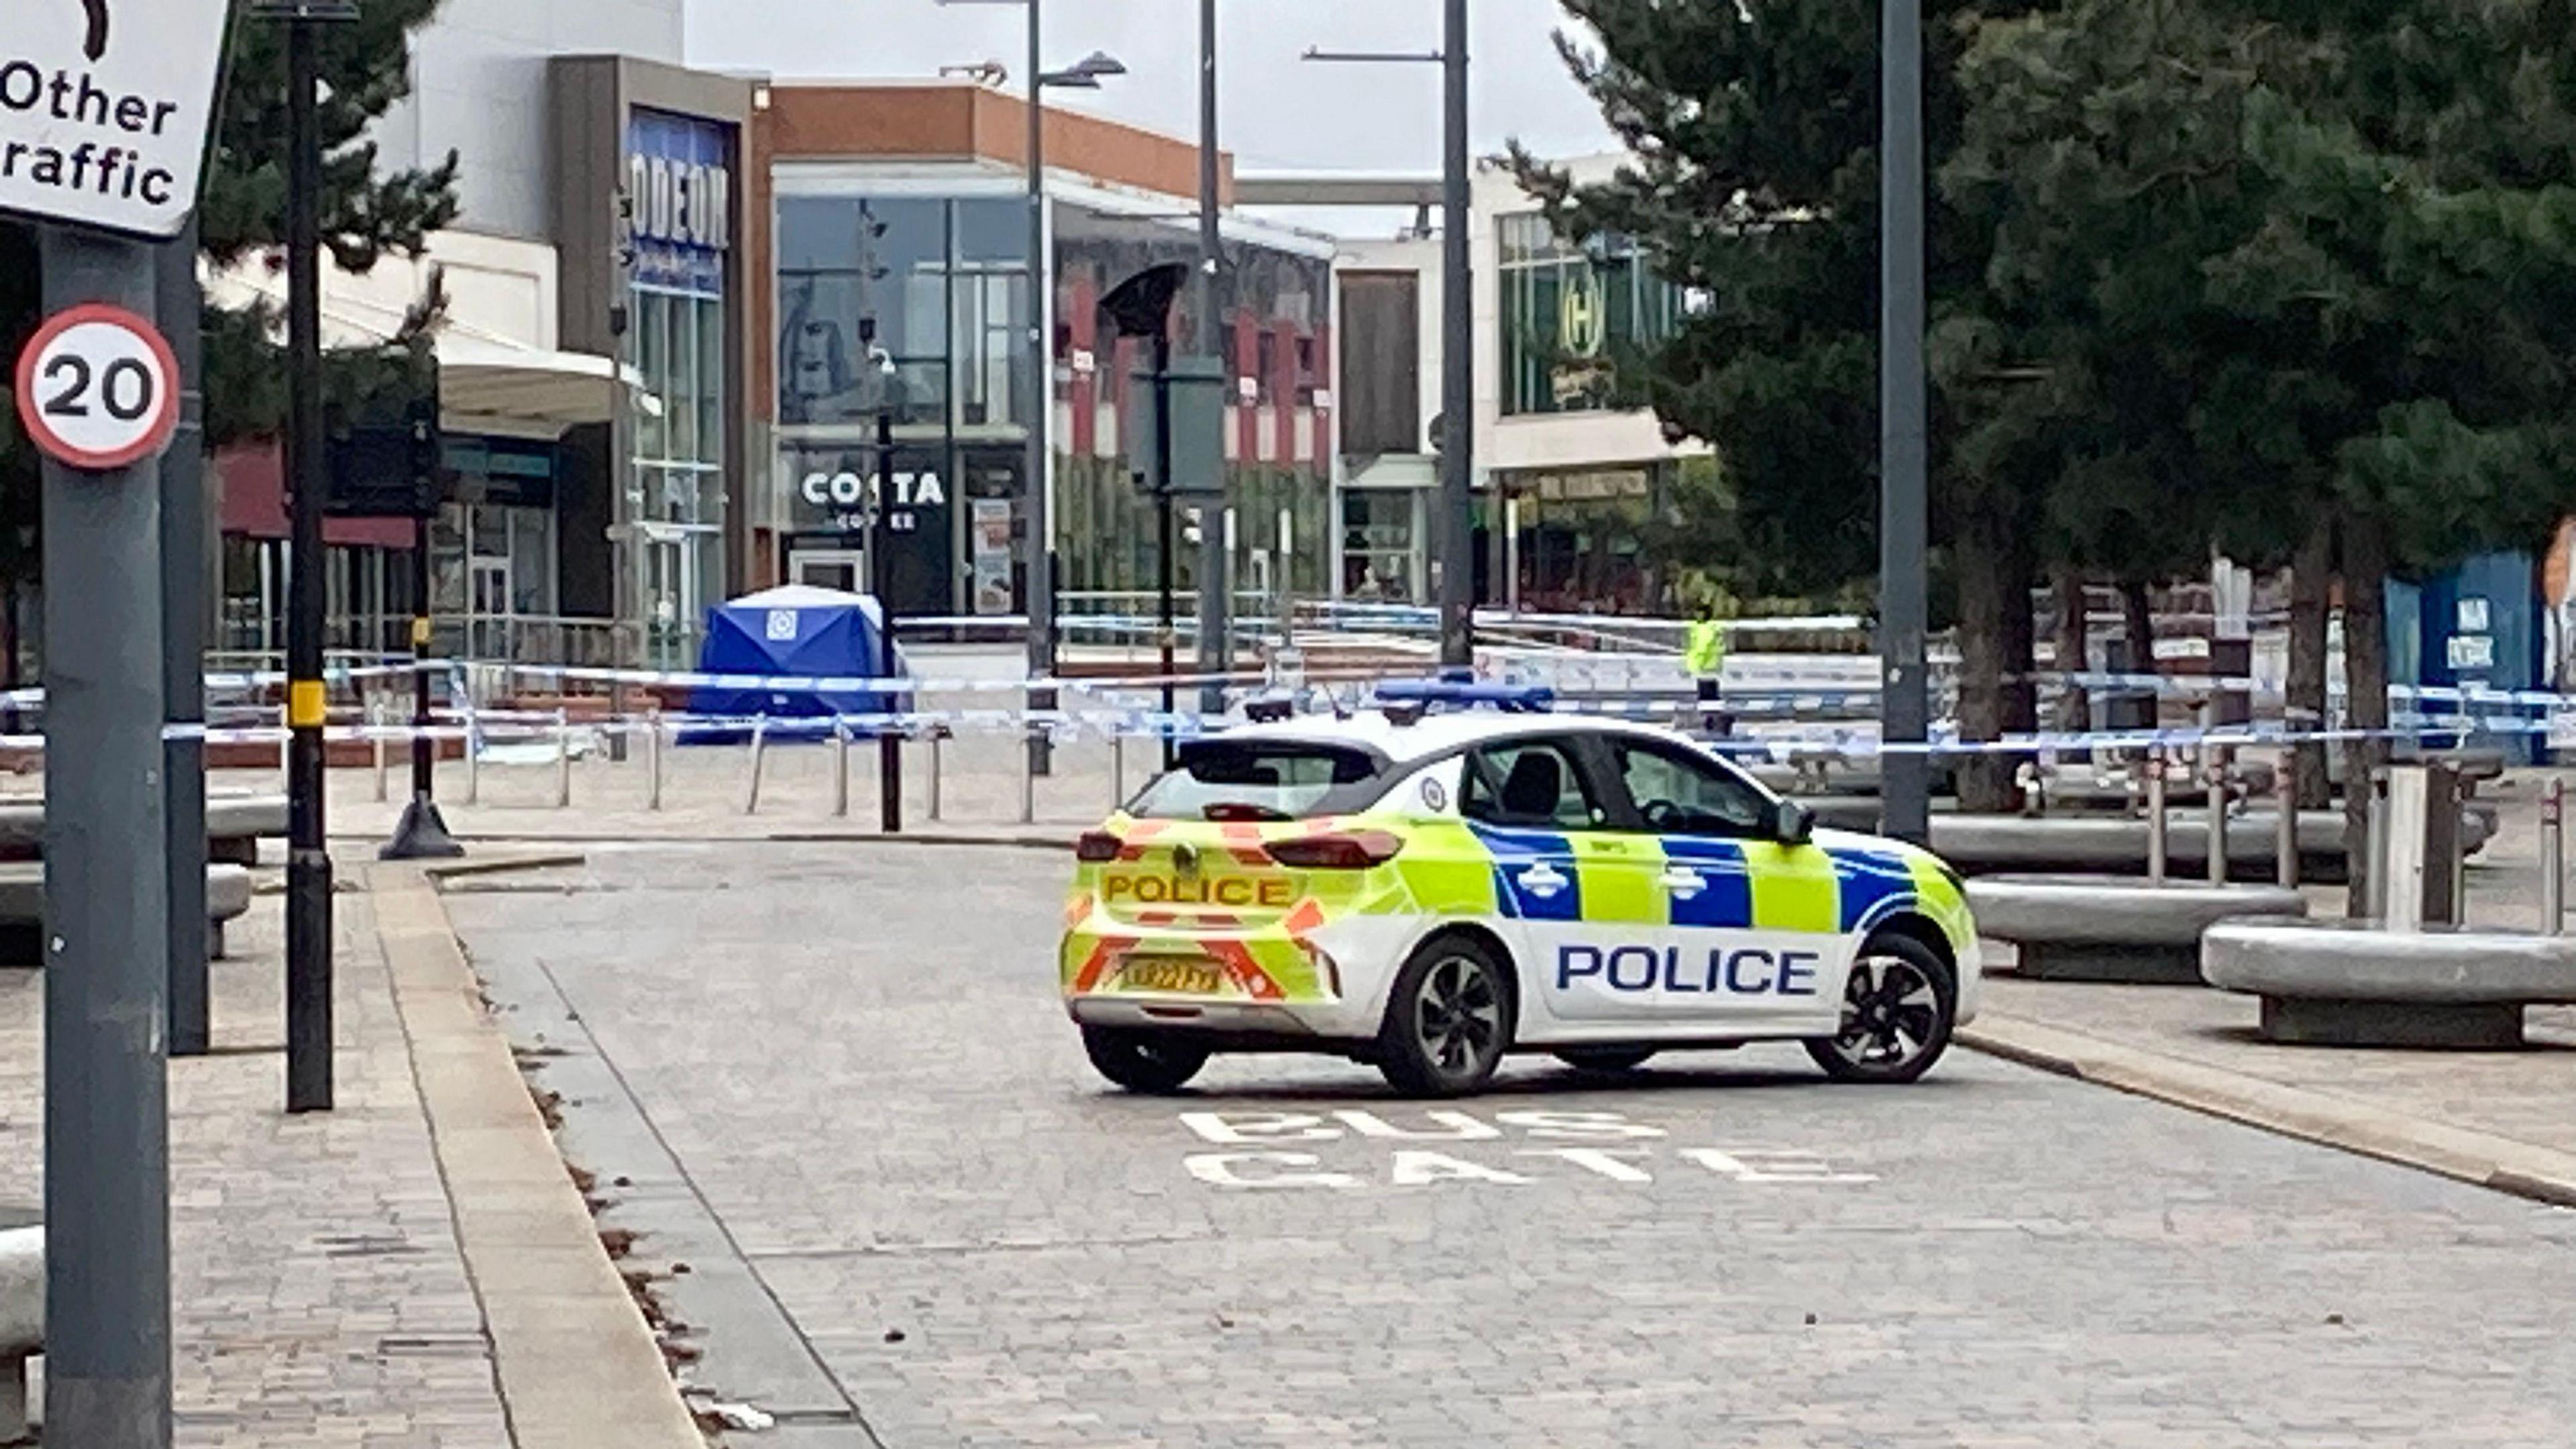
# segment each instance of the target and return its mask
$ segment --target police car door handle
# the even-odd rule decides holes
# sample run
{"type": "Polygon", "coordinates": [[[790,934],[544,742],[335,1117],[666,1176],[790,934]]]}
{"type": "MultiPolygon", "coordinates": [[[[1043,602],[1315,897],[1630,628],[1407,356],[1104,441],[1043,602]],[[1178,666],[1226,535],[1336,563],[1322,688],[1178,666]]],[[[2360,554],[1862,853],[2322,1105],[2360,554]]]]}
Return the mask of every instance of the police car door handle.
{"type": "Polygon", "coordinates": [[[1559,892],[1567,883],[1567,878],[1548,864],[1542,863],[1523,869],[1517,876],[1517,882],[1523,890],[1534,896],[1551,896],[1559,892]]]}
{"type": "Polygon", "coordinates": [[[1686,899],[1696,896],[1705,888],[1705,882],[1698,872],[1685,869],[1670,869],[1660,877],[1661,882],[1673,896],[1686,899]]]}

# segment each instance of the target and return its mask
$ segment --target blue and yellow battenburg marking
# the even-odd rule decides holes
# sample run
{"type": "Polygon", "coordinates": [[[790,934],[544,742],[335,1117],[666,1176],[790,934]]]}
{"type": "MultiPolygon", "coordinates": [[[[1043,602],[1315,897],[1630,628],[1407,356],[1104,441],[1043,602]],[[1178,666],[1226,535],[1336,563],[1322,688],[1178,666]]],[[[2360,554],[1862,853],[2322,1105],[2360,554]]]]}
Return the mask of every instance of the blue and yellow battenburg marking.
{"type": "Polygon", "coordinates": [[[1080,865],[1068,905],[1060,968],[1068,995],[1117,991],[1123,961],[1183,955],[1210,957],[1220,963],[1224,994],[1281,1002],[1330,999],[1338,990],[1332,964],[1310,941],[1324,924],[1351,916],[1493,919],[1846,935],[1866,932],[1902,911],[1928,917],[1962,950],[1973,931],[1958,880],[1928,855],[1873,846],[1787,846],[1777,843],[1607,832],[1530,830],[1389,813],[1310,821],[1208,824],[1112,818],[1104,827],[1122,841],[1118,860],[1080,865]],[[1285,871],[1269,862],[1262,849],[1274,840],[1354,828],[1385,831],[1405,842],[1393,860],[1367,870],[1285,871]],[[1180,871],[1178,846],[1190,846],[1195,869],[1180,871]]]}

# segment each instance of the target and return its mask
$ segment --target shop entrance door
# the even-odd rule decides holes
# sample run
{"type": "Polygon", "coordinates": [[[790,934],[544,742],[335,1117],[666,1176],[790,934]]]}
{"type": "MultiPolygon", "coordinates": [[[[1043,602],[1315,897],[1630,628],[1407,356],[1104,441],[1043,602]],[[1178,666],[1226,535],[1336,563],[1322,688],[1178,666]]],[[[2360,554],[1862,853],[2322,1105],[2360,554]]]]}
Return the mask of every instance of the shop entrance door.
{"type": "Polygon", "coordinates": [[[695,613],[699,597],[694,552],[686,538],[647,537],[644,552],[644,612],[648,630],[650,667],[667,669],[685,667],[694,659],[695,613]]]}
{"type": "Polygon", "coordinates": [[[790,555],[788,577],[792,583],[853,593],[867,592],[868,572],[865,550],[857,548],[833,548],[829,549],[796,549],[790,555]]]}
{"type": "Polygon", "coordinates": [[[513,611],[512,569],[509,557],[477,555],[470,560],[470,582],[468,632],[470,657],[482,660],[507,660],[511,658],[510,617],[513,611]]]}

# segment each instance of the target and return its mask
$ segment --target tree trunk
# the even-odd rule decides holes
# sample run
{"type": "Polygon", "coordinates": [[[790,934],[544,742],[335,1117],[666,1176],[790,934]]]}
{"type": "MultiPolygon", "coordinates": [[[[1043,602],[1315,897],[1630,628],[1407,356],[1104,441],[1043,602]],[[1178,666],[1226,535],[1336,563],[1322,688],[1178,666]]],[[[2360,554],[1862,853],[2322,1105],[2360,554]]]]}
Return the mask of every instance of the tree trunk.
{"type": "MultiPolygon", "coordinates": [[[[2053,638],[2054,668],[2060,675],[2074,675],[2088,670],[2089,638],[2085,581],[2079,570],[2062,565],[2054,571],[2052,581],[2056,610],[2056,624],[2053,638]]],[[[2062,732],[2079,733],[2091,730],[2090,694],[2085,688],[2070,682],[2063,685],[2053,727],[2062,732]]]]}
{"type": "Polygon", "coordinates": [[[2125,580],[2120,584],[2124,630],[2131,651],[2133,671],[2142,674],[2154,674],[2158,672],[2153,650],[2154,639],[2150,585],[2143,580],[2125,580]]]}
{"type": "MultiPolygon", "coordinates": [[[[2342,526],[2343,638],[2349,726],[2356,731],[2384,731],[2389,722],[2384,588],[2389,558],[2383,522],[2375,517],[2347,516],[2342,526]]],[[[2345,846],[2350,862],[2347,914],[2358,918],[2368,913],[2369,884],[2375,865],[2367,850],[2370,807],[2374,796],[2373,772],[2388,759],[2388,741],[2375,733],[2348,741],[2345,750],[2346,805],[2345,846]]]]}
{"type": "MultiPolygon", "coordinates": [[[[1983,509],[1966,510],[1954,547],[1959,593],[1961,672],[1959,715],[1964,740],[1990,741],[2035,727],[2032,680],[2034,629],[2030,600],[2031,561],[2025,532],[1983,509]]],[[[1959,758],[1956,773],[1961,810],[1978,813],[2010,812],[2019,808],[2019,793],[2012,781],[2017,757],[1984,752],[1959,758]]]]}
{"type": "MultiPolygon", "coordinates": [[[[2321,511],[2310,533],[2294,555],[2292,563],[2285,715],[2287,726],[2294,731],[2322,730],[2327,717],[2327,615],[2333,560],[2333,526],[2331,516],[2321,511]]],[[[2296,802],[2303,809],[2324,809],[2332,802],[2325,745],[2320,741],[2300,745],[2295,752],[2296,802]]]]}

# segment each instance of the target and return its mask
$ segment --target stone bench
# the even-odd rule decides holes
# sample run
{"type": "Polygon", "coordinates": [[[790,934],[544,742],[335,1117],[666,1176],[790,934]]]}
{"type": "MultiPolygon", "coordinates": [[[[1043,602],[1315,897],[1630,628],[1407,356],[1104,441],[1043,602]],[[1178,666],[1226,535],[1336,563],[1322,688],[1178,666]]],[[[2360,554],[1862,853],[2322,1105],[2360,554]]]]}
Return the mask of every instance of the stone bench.
{"type": "MultiPolygon", "coordinates": [[[[44,906],[43,864],[39,861],[0,862],[0,965],[41,966],[43,959],[41,938],[44,906]]],[[[242,865],[216,864],[207,867],[207,911],[210,933],[209,956],[219,959],[225,954],[224,924],[247,913],[253,896],[252,873],[242,865]]]]}
{"type": "MultiPolygon", "coordinates": [[[[288,832],[288,802],[285,796],[220,794],[207,797],[206,808],[209,861],[248,867],[256,864],[259,839],[284,837],[288,832]]],[[[39,798],[0,802],[0,857],[29,858],[42,849],[45,803],[39,798]]]]}
{"type": "Polygon", "coordinates": [[[2236,917],[2304,917],[2309,906],[2299,891],[2276,886],[2223,885],[2172,880],[2160,887],[2132,877],[2088,875],[2005,876],[1976,877],[1967,883],[1967,896],[1980,936],[2017,947],[2017,974],[2029,979],[2157,984],[2200,984],[2202,934],[2218,922],[2236,917]]]}
{"type": "Polygon", "coordinates": [[[2522,1045],[2524,1007],[2537,1004],[2576,1004],[2576,937],[2535,935],[2438,926],[2415,932],[2387,932],[2372,922],[2322,921],[2299,924],[2232,922],[2213,927],[2201,941],[2201,971],[2208,984],[2261,998],[2261,1036],[2282,1043],[2356,1046],[2510,1048],[2522,1045]]]}
{"type": "Polygon", "coordinates": [[[10,1212],[0,1230],[0,1446],[34,1443],[28,1424],[27,1360],[42,1351],[46,1281],[43,1229],[30,1213],[10,1212]]]}

